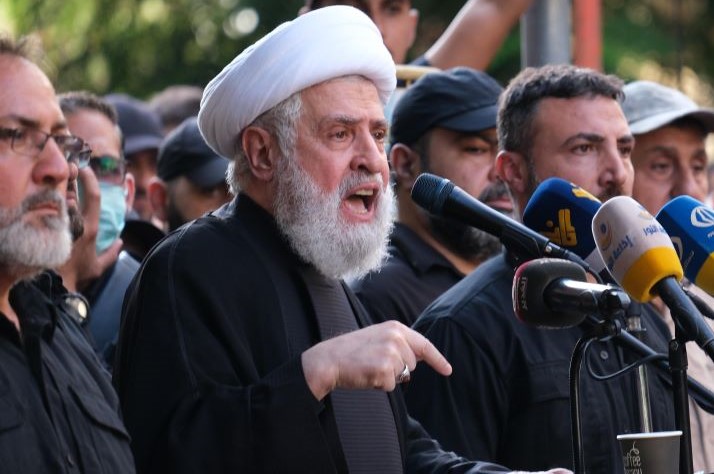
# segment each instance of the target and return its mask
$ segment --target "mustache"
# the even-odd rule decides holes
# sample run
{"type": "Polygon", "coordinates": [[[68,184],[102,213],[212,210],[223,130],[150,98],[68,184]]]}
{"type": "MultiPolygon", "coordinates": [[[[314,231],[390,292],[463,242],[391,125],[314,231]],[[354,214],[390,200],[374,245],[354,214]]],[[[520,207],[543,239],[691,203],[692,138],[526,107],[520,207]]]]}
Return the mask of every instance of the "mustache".
{"type": "Polygon", "coordinates": [[[626,194],[625,193],[622,187],[618,185],[611,185],[606,188],[599,196],[597,196],[600,201],[604,203],[611,198],[619,196],[626,194]]]}
{"type": "Polygon", "coordinates": [[[340,184],[338,191],[341,197],[345,195],[350,189],[363,184],[375,183],[379,185],[380,191],[384,188],[384,181],[381,174],[377,173],[373,174],[365,171],[357,171],[350,174],[344,178],[340,184]]]}
{"type": "Polygon", "coordinates": [[[478,199],[483,202],[486,202],[502,198],[510,198],[510,195],[506,186],[505,183],[499,180],[494,183],[489,185],[479,194],[478,199]]]}
{"type": "Polygon", "coordinates": [[[66,207],[66,202],[64,197],[57,191],[49,189],[45,189],[27,197],[22,201],[21,208],[21,212],[23,213],[41,205],[48,204],[54,204],[63,211],[66,207]]]}

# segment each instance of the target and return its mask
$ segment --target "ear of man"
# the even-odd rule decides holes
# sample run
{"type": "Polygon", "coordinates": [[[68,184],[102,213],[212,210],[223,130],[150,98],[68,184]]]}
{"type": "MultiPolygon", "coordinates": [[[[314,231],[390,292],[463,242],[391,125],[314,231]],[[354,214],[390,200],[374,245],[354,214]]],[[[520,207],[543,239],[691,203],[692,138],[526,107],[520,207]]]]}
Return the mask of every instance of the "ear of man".
{"type": "Polygon", "coordinates": [[[421,159],[419,155],[409,147],[400,143],[392,145],[390,152],[390,159],[394,176],[399,189],[404,189],[410,191],[416,179],[422,172],[421,159]]]}
{"type": "Polygon", "coordinates": [[[500,151],[496,159],[496,171],[497,175],[507,186],[511,194],[514,205],[513,213],[520,217],[533,190],[530,189],[532,181],[530,167],[526,158],[523,154],[516,152],[500,151]]]}
{"type": "Polygon", "coordinates": [[[132,209],[134,204],[136,188],[135,178],[132,173],[128,172],[125,175],[124,185],[125,193],[125,200],[127,209],[132,209]]]}
{"type": "Polygon", "coordinates": [[[268,182],[272,181],[275,175],[278,156],[277,146],[270,133],[265,129],[255,126],[249,126],[242,132],[241,141],[252,176],[257,180],[268,182]]]}
{"type": "Polygon", "coordinates": [[[149,183],[148,189],[149,201],[152,207],[155,216],[162,221],[166,221],[168,217],[167,213],[168,205],[168,192],[166,183],[158,177],[153,177],[149,183]]]}
{"type": "Polygon", "coordinates": [[[512,192],[521,195],[528,192],[529,180],[529,168],[526,158],[521,154],[517,152],[506,151],[502,151],[497,155],[496,162],[496,171],[497,175],[509,188],[512,192]]]}

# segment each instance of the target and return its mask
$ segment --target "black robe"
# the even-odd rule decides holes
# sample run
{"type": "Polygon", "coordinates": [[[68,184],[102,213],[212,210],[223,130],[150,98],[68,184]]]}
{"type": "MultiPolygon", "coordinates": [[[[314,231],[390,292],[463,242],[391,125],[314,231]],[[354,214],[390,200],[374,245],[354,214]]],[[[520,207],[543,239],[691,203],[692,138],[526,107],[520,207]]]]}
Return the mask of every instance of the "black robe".
{"type": "MultiPolygon", "coordinates": [[[[312,304],[298,268],[303,264],[282,238],[272,217],[243,194],[229,205],[170,234],[145,260],[127,294],[114,374],[139,473],[346,472],[346,466],[328,396],[323,402],[317,401],[309,390],[302,371],[301,353],[320,340],[312,304]]],[[[408,417],[400,392],[389,395],[396,422],[405,472],[504,472],[502,468],[489,464],[473,464],[440,449],[415,421],[408,417]]],[[[350,290],[346,291],[362,327],[370,322],[350,290]]]]}

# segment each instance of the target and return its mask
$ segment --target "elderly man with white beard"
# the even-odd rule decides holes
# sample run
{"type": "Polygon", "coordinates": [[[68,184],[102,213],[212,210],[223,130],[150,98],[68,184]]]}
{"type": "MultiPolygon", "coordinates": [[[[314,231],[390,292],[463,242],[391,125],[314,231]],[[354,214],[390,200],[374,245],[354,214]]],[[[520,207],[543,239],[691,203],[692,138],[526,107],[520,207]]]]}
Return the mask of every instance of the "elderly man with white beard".
{"type": "Polygon", "coordinates": [[[229,180],[236,197],[231,203],[169,235],[144,261],[127,298],[115,376],[140,473],[309,472],[395,473],[408,472],[509,472],[506,468],[487,463],[471,462],[442,450],[406,412],[398,387],[421,360],[445,376],[451,367],[426,339],[396,321],[369,326],[369,317],[341,278],[366,272],[381,264],[394,212],[384,145],[387,126],[382,108],[395,86],[395,67],[375,25],[360,10],[339,5],[312,12],[281,26],[236,57],[205,89],[198,123],[207,143],[220,155],[234,158],[229,180]]]}
{"type": "Polygon", "coordinates": [[[0,464],[2,472],[34,474],[55,473],[134,473],[128,436],[119,417],[118,402],[107,373],[102,368],[77,324],[58,303],[66,293],[57,275],[44,269],[57,267],[69,257],[72,244],[66,201],[68,179],[76,178],[78,157],[85,143],[70,133],[50,81],[30,59],[28,43],[0,37],[0,369],[0,464]]]}

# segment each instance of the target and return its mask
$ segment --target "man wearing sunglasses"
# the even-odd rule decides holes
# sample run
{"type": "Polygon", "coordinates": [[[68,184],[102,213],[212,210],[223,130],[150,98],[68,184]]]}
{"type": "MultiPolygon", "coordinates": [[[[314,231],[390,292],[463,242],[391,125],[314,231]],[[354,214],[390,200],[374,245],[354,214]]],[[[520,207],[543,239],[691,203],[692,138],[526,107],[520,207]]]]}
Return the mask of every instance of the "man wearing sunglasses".
{"type": "MultiPolygon", "coordinates": [[[[122,138],[115,109],[107,101],[87,92],[70,92],[59,96],[59,102],[70,129],[88,143],[91,149],[88,165],[98,181],[101,196],[98,229],[96,241],[96,254],[101,255],[112,250],[124,226],[127,210],[131,208],[135,189],[133,176],[126,171],[126,163],[122,154],[122,138]]],[[[98,278],[80,283],[80,291],[87,299],[90,310],[88,324],[97,352],[110,370],[118,332],[123,296],[130,281],[138,268],[138,262],[123,250],[98,278]]]]}
{"type": "Polygon", "coordinates": [[[72,244],[66,200],[68,181],[76,178],[78,162],[85,143],[70,133],[49,79],[29,58],[27,42],[13,42],[0,35],[0,199],[0,414],[0,464],[2,472],[39,474],[53,472],[102,473],[133,473],[134,469],[128,437],[119,416],[117,399],[106,373],[101,367],[75,321],[56,302],[67,293],[56,274],[45,270],[61,265],[69,257],[72,244]]]}

